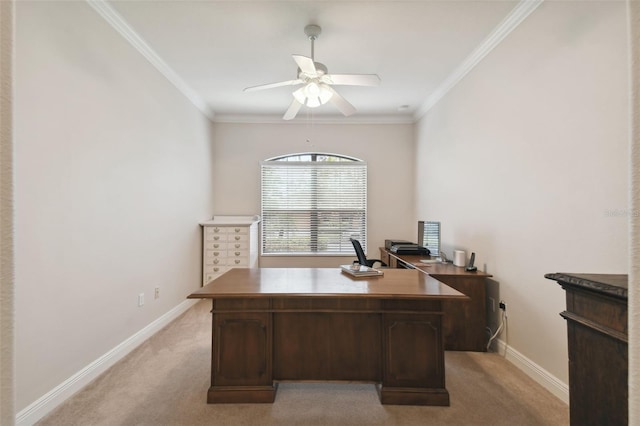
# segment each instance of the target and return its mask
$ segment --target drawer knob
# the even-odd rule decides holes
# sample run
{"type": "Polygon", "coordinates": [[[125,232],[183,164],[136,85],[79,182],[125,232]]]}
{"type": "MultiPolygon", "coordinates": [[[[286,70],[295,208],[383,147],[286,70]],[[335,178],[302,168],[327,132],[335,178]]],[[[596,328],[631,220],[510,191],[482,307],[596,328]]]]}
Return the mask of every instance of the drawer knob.
{"type": "Polygon", "coordinates": [[[214,232],[216,232],[216,233],[220,231],[220,229],[216,227],[215,229],[214,227],[214,232]]]}
{"type": "Polygon", "coordinates": [[[216,266],[214,269],[214,272],[218,272],[219,270],[218,266],[217,268],[216,266]]]}
{"type": "Polygon", "coordinates": [[[216,251],[215,253],[214,251],[214,256],[218,256],[219,254],[220,253],[216,251]]]}
{"type": "Polygon", "coordinates": [[[235,232],[238,233],[240,232],[240,228],[235,228],[235,232]]]}
{"type": "Polygon", "coordinates": [[[218,240],[221,238],[218,236],[214,236],[214,240],[218,240]]]}
{"type": "Polygon", "coordinates": [[[241,245],[239,244],[235,244],[235,248],[240,248],[241,245]]]}
{"type": "Polygon", "coordinates": [[[239,252],[235,252],[236,257],[237,256],[240,256],[241,253],[239,252]]]}
{"type": "Polygon", "coordinates": [[[219,244],[214,244],[214,248],[218,248],[219,246],[219,244]]]}
{"type": "Polygon", "coordinates": [[[219,263],[219,259],[214,259],[214,264],[218,264],[219,263]]]}
{"type": "Polygon", "coordinates": [[[236,240],[240,240],[240,236],[236,236],[235,239],[236,240]]]}
{"type": "Polygon", "coordinates": [[[235,260],[235,263],[238,264],[240,263],[240,260],[235,260]]]}

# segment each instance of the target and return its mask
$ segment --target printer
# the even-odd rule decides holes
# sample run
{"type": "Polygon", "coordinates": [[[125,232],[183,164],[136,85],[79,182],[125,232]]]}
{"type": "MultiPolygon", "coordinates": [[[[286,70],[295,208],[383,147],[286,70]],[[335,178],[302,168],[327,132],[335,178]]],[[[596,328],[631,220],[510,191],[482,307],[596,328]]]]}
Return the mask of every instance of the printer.
{"type": "Polygon", "coordinates": [[[430,256],[430,251],[428,248],[414,244],[397,244],[391,246],[390,251],[393,253],[400,255],[404,254],[405,255],[419,255],[430,256]]]}
{"type": "Polygon", "coordinates": [[[385,249],[390,250],[392,246],[402,244],[415,244],[411,242],[403,240],[396,240],[386,239],[385,242],[385,249]]]}

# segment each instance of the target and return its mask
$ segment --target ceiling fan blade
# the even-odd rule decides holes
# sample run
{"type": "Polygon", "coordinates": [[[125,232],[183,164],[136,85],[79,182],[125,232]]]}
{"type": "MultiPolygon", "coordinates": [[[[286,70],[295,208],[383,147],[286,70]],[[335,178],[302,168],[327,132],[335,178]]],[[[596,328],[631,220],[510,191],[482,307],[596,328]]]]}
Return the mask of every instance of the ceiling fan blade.
{"type": "Polygon", "coordinates": [[[375,74],[331,74],[326,76],[329,84],[342,85],[367,86],[380,86],[381,80],[379,76],[375,74]]]}
{"type": "Polygon", "coordinates": [[[242,90],[245,92],[248,92],[268,89],[285,86],[289,86],[294,85],[301,84],[304,82],[299,79],[294,79],[296,80],[291,80],[274,83],[248,87],[242,90]]]}
{"type": "Polygon", "coordinates": [[[294,60],[297,64],[301,71],[310,76],[313,77],[317,76],[317,71],[313,59],[302,55],[292,55],[294,60]]]}
{"type": "Polygon", "coordinates": [[[294,118],[295,117],[302,106],[303,105],[294,98],[292,102],[283,117],[284,120],[290,120],[294,118]]]}
{"type": "Polygon", "coordinates": [[[333,93],[329,101],[334,104],[339,111],[342,112],[344,116],[349,116],[356,112],[355,107],[347,101],[338,93],[330,86],[326,87],[333,93]]]}

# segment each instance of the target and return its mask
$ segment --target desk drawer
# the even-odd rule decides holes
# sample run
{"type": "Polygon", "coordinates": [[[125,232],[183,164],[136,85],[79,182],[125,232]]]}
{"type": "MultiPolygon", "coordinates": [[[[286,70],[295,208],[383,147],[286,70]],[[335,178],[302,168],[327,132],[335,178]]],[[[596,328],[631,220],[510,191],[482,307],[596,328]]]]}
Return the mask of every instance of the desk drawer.
{"type": "Polygon", "coordinates": [[[222,241],[219,240],[215,241],[206,241],[204,245],[205,250],[218,250],[218,251],[222,250],[226,251],[228,247],[228,245],[226,241],[222,241]]]}
{"type": "Polygon", "coordinates": [[[233,258],[230,257],[226,258],[226,263],[228,266],[235,267],[247,267],[249,263],[249,262],[248,258],[244,257],[245,258],[233,258]]]}
{"type": "Polygon", "coordinates": [[[379,312],[381,307],[381,301],[376,299],[358,299],[320,298],[289,298],[285,299],[273,299],[273,310],[292,311],[303,311],[308,312],[312,311],[321,312],[337,312],[352,311],[379,312]]]}
{"type": "Polygon", "coordinates": [[[206,258],[222,258],[222,257],[226,258],[227,256],[227,250],[224,250],[215,249],[211,250],[206,250],[205,255],[206,258]]]}

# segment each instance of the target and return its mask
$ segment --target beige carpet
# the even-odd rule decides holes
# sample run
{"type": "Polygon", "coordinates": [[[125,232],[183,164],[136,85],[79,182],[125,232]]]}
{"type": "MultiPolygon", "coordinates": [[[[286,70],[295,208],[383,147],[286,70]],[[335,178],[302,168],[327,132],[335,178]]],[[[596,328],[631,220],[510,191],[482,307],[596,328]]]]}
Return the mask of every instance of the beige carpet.
{"type": "Polygon", "coordinates": [[[451,407],[384,406],[380,404],[374,386],[365,384],[281,383],[274,404],[206,404],[206,395],[210,382],[210,301],[202,301],[166,327],[38,423],[42,425],[70,426],[77,425],[377,425],[569,425],[569,410],[567,406],[499,355],[494,353],[446,352],[446,386],[450,393],[451,407]]]}

